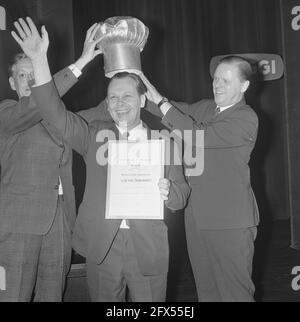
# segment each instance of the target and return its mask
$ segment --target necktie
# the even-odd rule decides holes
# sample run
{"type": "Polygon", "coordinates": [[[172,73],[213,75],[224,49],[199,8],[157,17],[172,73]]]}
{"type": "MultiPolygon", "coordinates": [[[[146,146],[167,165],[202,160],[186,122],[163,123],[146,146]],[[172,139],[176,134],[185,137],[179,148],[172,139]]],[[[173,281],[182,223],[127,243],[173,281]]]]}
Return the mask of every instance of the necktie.
{"type": "Polygon", "coordinates": [[[125,132],[122,134],[120,134],[120,139],[123,140],[128,140],[129,134],[129,132],[125,132]]]}
{"type": "Polygon", "coordinates": [[[220,107],[216,107],[215,111],[215,115],[219,115],[217,114],[221,113],[221,111],[220,107]]]}

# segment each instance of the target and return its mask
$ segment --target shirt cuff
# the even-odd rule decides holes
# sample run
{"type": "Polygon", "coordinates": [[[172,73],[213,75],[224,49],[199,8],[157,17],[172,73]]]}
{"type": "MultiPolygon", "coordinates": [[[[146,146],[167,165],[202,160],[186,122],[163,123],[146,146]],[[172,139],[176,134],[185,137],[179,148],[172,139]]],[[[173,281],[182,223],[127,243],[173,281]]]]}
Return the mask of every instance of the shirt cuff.
{"type": "Polygon", "coordinates": [[[162,104],[160,108],[161,111],[164,116],[166,115],[168,111],[172,108],[172,104],[170,102],[166,102],[162,104]]]}
{"type": "Polygon", "coordinates": [[[71,64],[68,68],[70,69],[77,79],[78,78],[79,78],[82,74],[81,70],[74,64],[71,64]]]}

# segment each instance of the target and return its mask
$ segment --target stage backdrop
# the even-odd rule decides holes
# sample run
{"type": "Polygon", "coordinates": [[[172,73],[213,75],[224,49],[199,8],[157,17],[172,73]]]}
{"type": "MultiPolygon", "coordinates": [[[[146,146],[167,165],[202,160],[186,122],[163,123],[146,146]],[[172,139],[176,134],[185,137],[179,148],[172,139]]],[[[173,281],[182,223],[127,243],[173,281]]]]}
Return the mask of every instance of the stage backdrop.
{"type": "Polygon", "coordinates": [[[294,248],[300,248],[300,161],[300,0],[281,0],[281,5],[284,47],[284,57],[286,69],[286,75],[284,81],[286,96],[284,107],[287,135],[288,139],[287,142],[288,172],[290,199],[289,197],[291,221],[291,243],[294,248]]]}

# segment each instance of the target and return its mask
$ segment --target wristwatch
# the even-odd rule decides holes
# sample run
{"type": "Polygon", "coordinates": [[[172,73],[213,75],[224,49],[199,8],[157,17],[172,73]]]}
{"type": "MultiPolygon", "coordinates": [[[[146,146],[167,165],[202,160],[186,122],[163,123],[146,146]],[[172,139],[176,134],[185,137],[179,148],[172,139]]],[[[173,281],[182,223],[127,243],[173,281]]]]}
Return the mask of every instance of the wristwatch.
{"type": "Polygon", "coordinates": [[[159,103],[156,105],[160,108],[163,104],[170,101],[165,97],[163,97],[159,103]]]}

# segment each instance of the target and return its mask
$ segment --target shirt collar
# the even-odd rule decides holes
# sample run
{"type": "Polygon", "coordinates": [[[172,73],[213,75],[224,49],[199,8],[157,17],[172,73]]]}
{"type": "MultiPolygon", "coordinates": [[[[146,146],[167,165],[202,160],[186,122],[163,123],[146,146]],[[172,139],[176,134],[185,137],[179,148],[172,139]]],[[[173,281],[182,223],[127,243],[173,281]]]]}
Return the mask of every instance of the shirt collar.
{"type": "Polygon", "coordinates": [[[147,140],[147,130],[143,125],[142,121],[140,121],[140,123],[135,127],[129,131],[126,131],[126,129],[119,127],[116,123],[116,126],[121,134],[122,135],[126,132],[128,132],[129,133],[128,138],[129,141],[134,141],[147,140]]]}
{"type": "Polygon", "coordinates": [[[232,104],[227,106],[221,107],[217,105],[217,107],[215,107],[220,109],[220,112],[222,112],[231,107],[235,105],[236,104],[232,104]]]}

